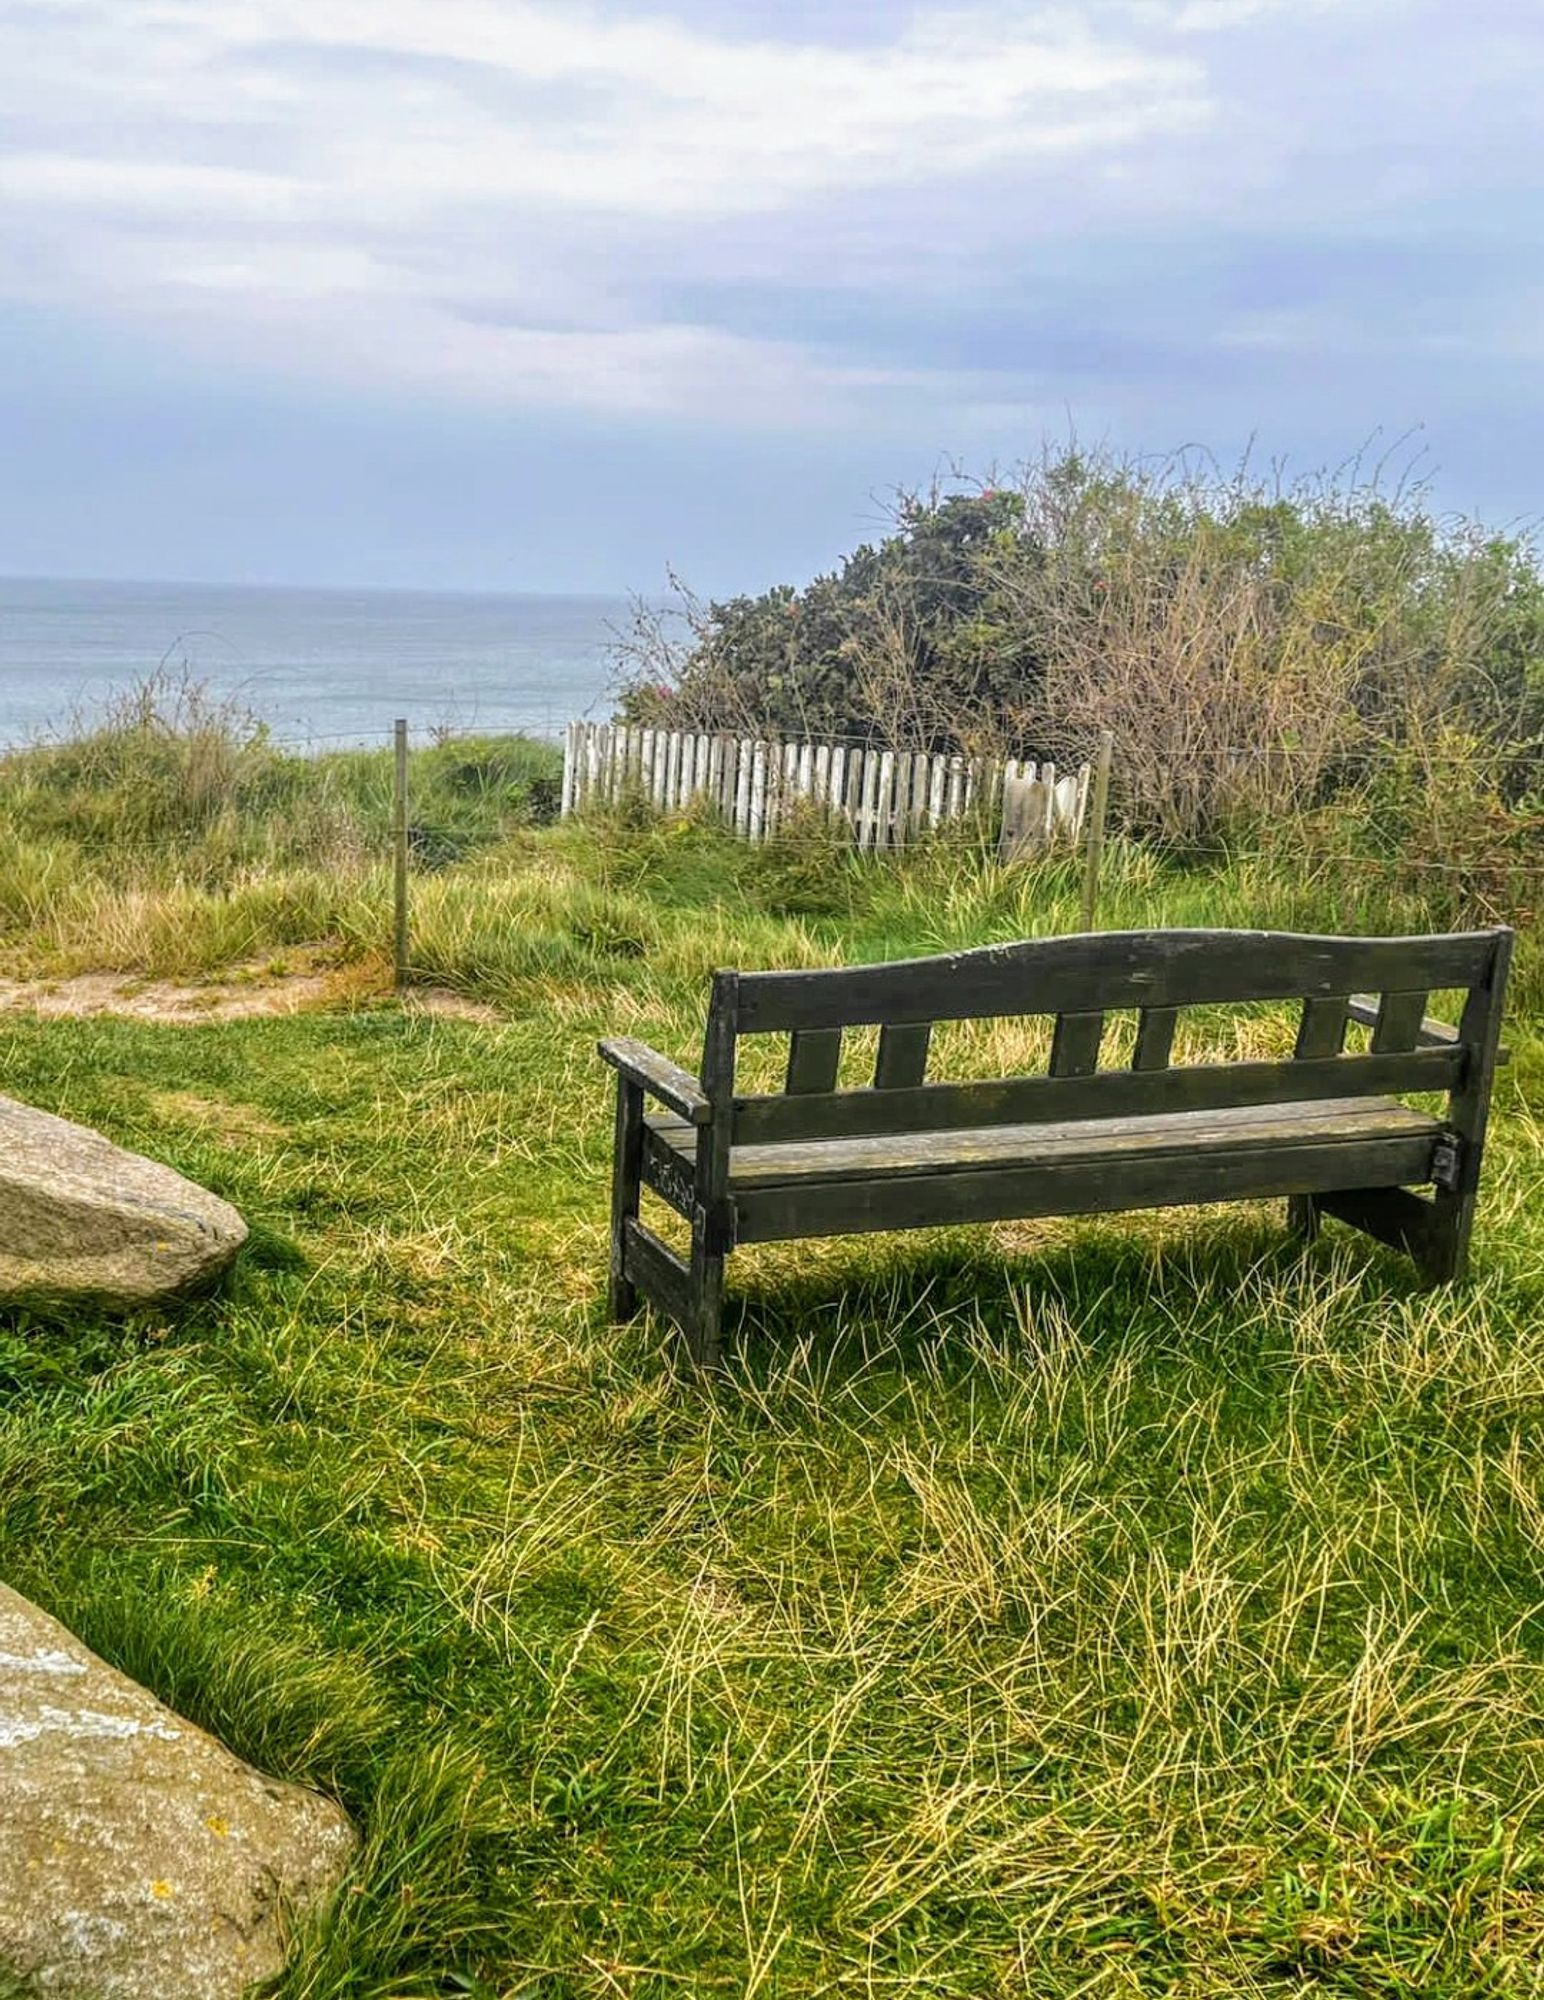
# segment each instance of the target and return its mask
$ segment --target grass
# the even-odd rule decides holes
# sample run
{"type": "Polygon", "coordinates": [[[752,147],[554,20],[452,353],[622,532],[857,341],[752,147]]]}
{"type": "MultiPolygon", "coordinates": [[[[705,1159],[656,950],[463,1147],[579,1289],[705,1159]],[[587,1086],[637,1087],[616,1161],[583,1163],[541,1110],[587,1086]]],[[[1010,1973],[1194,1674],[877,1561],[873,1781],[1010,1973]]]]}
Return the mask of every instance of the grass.
{"type": "MultiPolygon", "coordinates": [[[[394,770],[389,747],[300,755],[273,742],[263,724],[191,682],[161,675],[125,692],[63,739],[0,755],[0,944],[15,971],[63,974],[84,970],[195,977],[322,938],[345,960],[365,957],[380,944],[382,899],[389,903],[394,770]]],[[[413,749],[409,769],[409,839],[414,871],[426,877],[496,847],[512,834],[556,815],[562,756],[552,745],[516,736],[444,737],[413,749]]]]}
{"type": "MultiPolygon", "coordinates": [[[[564,1006],[575,982],[607,984],[632,959],[690,979],[725,957],[817,963],[851,954],[872,958],[1072,927],[1078,888],[1069,863],[1033,870],[996,868],[985,827],[921,848],[903,864],[852,854],[818,816],[797,821],[765,849],[730,848],[706,820],[621,809],[603,824],[552,832],[562,764],[555,747],[516,736],[444,737],[411,753],[409,783],[414,956],[423,975],[517,1005],[545,977],[564,1006]]],[[[124,693],[71,736],[0,756],[0,974],[51,978],[85,971],[192,980],[284,960],[297,946],[324,947],[354,994],[383,982],[391,922],[392,755],[386,748],[299,756],[274,743],[261,723],[193,683],[160,675],[124,693]]],[[[1544,867],[1529,820],[1510,821],[1504,841],[1456,800],[1440,841],[1418,838],[1392,797],[1359,814],[1330,809],[1258,828],[1251,842],[1177,860],[1136,841],[1116,845],[1106,863],[1099,914],[1103,924],[1268,922],[1300,929],[1417,931],[1531,917],[1544,867]]],[[[1544,958],[1529,944],[1514,977],[1527,1004],[1544,1010],[1544,958]]]]}
{"type": "MultiPolygon", "coordinates": [[[[602,1305],[610,1105],[593,1038],[622,1028],[690,1058],[709,965],[868,957],[1071,927],[1076,888],[1065,869],[1007,875],[934,852],[897,871],[834,864],[815,841],[757,855],[689,825],[523,833],[417,884],[417,950],[426,972],[501,1002],[501,1025],[419,1017],[393,1007],[173,1028],[111,1019],[0,1024],[0,1086],[173,1163],[238,1203],[255,1230],[230,1292],[174,1320],[0,1322],[0,1573],[265,1768],[337,1791],[365,1830],[365,1855],[330,1924],[303,1937],[282,2000],[444,1995],[1081,1996],[1522,1996],[1544,1992],[1544,1149],[1537,958],[1525,958],[1471,1287],[1423,1295],[1402,1261],[1335,1230],[1304,1254],[1265,1205],[745,1252],[731,1268],[731,1371],[710,1389],[684,1379],[661,1325],[607,1326],[602,1305]]],[[[1178,870],[1117,850],[1105,921],[1357,923],[1356,884],[1328,870],[1178,870]]],[[[1197,1040],[1270,1047],[1286,1028],[1270,1012],[1194,1024],[1197,1040]]],[[[382,907],[354,882],[339,953],[377,951],[382,907]]],[[[954,1045],[961,1066],[1017,1046],[996,1027],[954,1045]]]]}

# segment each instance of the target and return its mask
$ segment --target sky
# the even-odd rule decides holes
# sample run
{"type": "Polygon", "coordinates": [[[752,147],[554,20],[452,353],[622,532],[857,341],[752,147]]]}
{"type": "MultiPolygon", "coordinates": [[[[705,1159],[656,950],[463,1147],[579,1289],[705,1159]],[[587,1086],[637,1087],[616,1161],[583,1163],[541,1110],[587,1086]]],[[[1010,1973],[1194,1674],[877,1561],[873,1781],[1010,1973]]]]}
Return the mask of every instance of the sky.
{"type": "Polygon", "coordinates": [[[711,594],[803,579],[876,530],[888,492],[959,465],[983,478],[1069,435],[1139,454],[1191,446],[1305,473],[1361,455],[1428,478],[1438,505],[1511,525],[1544,512],[1544,0],[1070,0],[1048,5],[801,0],[0,0],[0,573],[647,593],[672,569],[711,594]]]}

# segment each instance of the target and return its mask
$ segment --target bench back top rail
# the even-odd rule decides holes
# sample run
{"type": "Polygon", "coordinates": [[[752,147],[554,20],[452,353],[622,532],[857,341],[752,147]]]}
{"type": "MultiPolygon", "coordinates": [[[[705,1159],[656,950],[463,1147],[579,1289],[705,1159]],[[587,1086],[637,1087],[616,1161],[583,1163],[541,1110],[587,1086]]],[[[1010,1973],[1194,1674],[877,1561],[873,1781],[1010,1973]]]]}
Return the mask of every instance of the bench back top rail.
{"type": "Polygon", "coordinates": [[[1271,932],[1174,930],[1074,935],[990,946],[955,954],[853,967],[737,974],[737,1034],[980,1018],[1335,996],[1361,992],[1428,992],[1483,984],[1495,956],[1499,931],[1393,938],[1323,937],[1271,932]]]}
{"type": "Polygon", "coordinates": [[[1460,1089],[1477,1047],[1494,1039],[1512,933],[1498,930],[1401,938],[1317,937],[1284,933],[1192,930],[1093,934],[1035,940],[922,959],[847,968],[715,975],[704,1088],[733,1118],[734,1143],[766,1143],[961,1126],[1210,1109],[1227,1105],[1460,1089]],[[936,1021],[1055,1015],[1048,1074],[943,1083],[926,1082],[930,1031],[936,1021]],[[1175,1026],[1184,1007],[1272,1001],[1303,1003],[1295,1054],[1279,1060],[1171,1065],[1175,1026]],[[735,1098],[733,1048],[738,1035],[777,1033],[791,1037],[785,1093],[735,1098]],[[874,1083],[843,1089],[838,1075],[844,1029],[881,1027],[874,1083]],[[1099,1069],[1106,1013],[1135,1009],[1140,1018],[1129,1068],[1099,1069]],[[1425,1019],[1428,995],[1455,988],[1469,996],[1456,1030],[1425,1019]],[[1345,1034],[1353,1018],[1372,1027],[1368,1053],[1346,1053],[1345,1034]]]}

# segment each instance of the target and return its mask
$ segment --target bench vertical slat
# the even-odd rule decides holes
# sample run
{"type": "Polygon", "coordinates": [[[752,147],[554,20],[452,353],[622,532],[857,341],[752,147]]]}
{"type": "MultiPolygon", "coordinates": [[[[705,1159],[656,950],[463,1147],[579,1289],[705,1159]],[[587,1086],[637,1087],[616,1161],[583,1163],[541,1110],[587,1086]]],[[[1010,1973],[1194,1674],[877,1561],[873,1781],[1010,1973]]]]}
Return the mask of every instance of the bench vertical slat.
{"type": "Polygon", "coordinates": [[[699,1367],[716,1368],[719,1364],[725,1257],[732,1241],[733,1225],[729,1191],[731,1124],[738,1035],[739,974],[727,969],[714,974],[701,1068],[701,1082],[713,1110],[709,1123],[698,1127],[695,1154],[695,1195],[689,1275],[688,1317],[684,1329],[692,1359],[699,1367]]]}
{"type": "Polygon", "coordinates": [[[1105,1015],[1101,1012],[1062,1013],[1057,1018],[1048,1073],[1054,1077],[1092,1076],[1097,1070],[1100,1047],[1104,1033],[1105,1015]]]}
{"type": "MultiPolygon", "coordinates": [[[[1344,1054],[1350,1002],[1349,994],[1304,999],[1293,1059],[1299,1061],[1338,1058],[1344,1054]]],[[[1304,1243],[1311,1243],[1319,1235],[1321,1206],[1318,1196],[1304,1193],[1288,1197],[1287,1218],[1289,1230],[1304,1243]]]]}
{"type": "Polygon", "coordinates": [[[1137,1035],[1131,1067],[1137,1071],[1157,1071],[1169,1068],[1179,1012],[1176,1007],[1140,1009],[1137,1035]]]}
{"type": "Polygon", "coordinates": [[[874,1081],[874,1087],[881,1090],[921,1086],[925,1079],[932,1030],[930,1023],[885,1026],[881,1030],[874,1081]]]}
{"type": "Polygon", "coordinates": [[[1469,990],[1459,1025],[1459,1040],[1468,1054],[1462,1078],[1449,1097],[1449,1119],[1456,1142],[1456,1158],[1450,1185],[1438,1185],[1433,1198],[1437,1227],[1422,1268],[1432,1283],[1465,1277],[1500,1038],[1503,1005],[1514,940],[1511,930],[1500,930],[1493,937],[1491,961],[1484,977],[1469,990]]]}
{"type": "Polygon", "coordinates": [[[836,1088],[842,1047],[842,1031],[838,1029],[800,1030],[791,1035],[785,1088],[788,1094],[800,1095],[832,1092],[836,1088]]]}
{"type": "Polygon", "coordinates": [[[608,1296],[609,1316],[614,1323],[631,1318],[637,1309],[636,1293],[626,1270],[627,1225],[637,1223],[640,1206],[640,1172],[644,1133],[644,1102],[642,1089],[631,1079],[619,1074],[616,1087],[610,1258],[608,1296]]]}
{"type": "Polygon", "coordinates": [[[1307,1060],[1334,1057],[1343,1053],[1349,1008],[1349,994],[1305,999],[1294,1054],[1296,1060],[1307,1060]]]}
{"type": "Polygon", "coordinates": [[[1391,1053],[1408,1051],[1416,1046],[1423,1026],[1428,996],[1425,992],[1386,992],[1381,998],[1376,1025],[1372,1031],[1371,1048],[1372,1053],[1391,1053]]]}

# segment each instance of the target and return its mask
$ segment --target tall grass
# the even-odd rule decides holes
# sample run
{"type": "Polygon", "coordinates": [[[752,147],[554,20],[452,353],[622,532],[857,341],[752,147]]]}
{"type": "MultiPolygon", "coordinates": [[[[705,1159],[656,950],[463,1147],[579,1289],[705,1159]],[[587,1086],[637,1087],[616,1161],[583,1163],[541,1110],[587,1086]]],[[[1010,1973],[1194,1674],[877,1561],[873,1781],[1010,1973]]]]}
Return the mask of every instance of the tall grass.
{"type": "MultiPolygon", "coordinates": [[[[933,839],[899,858],[856,855],[832,824],[810,814],[762,849],[736,845],[703,813],[661,818],[635,804],[587,824],[551,828],[559,768],[556,750],[515,736],[440,740],[412,752],[409,780],[414,959],[420,972],[494,999],[517,999],[533,979],[605,981],[638,958],[650,976],[693,977],[731,953],[731,936],[763,958],[811,962],[858,947],[868,956],[894,955],[919,931],[942,948],[975,935],[1016,936],[1076,927],[1075,864],[1056,857],[1036,867],[999,868],[985,825],[933,839]]],[[[365,985],[383,969],[390,933],[391,754],[385,748],[300,756],[274,744],[262,725],[191,684],[161,679],[129,692],[85,734],[0,757],[0,968],[29,975],[95,971],[201,978],[242,962],[280,961],[302,945],[359,970],[365,985]]],[[[1116,839],[1109,852],[1099,919],[1104,928],[1179,923],[1406,931],[1532,919],[1544,877],[1544,834],[1518,813],[1488,814],[1484,797],[1443,770],[1419,785],[1398,779],[1353,815],[1340,803],[1304,808],[1235,841],[1177,849],[1152,840],[1116,839]]],[[[1518,976],[1531,993],[1540,974],[1530,940],[1518,976]]]]}
{"type": "MultiPolygon", "coordinates": [[[[388,748],[304,754],[278,746],[262,723],[197,683],[160,674],[118,696],[72,734],[0,757],[0,934],[23,966],[196,974],[305,942],[333,942],[346,957],[377,948],[390,869],[394,758],[388,748]]],[[[555,814],[560,758],[548,744],[512,737],[446,737],[412,751],[409,770],[410,842],[415,871],[427,874],[482,853],[555,814]]]]}

